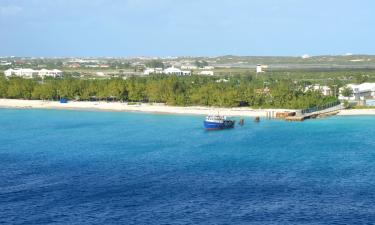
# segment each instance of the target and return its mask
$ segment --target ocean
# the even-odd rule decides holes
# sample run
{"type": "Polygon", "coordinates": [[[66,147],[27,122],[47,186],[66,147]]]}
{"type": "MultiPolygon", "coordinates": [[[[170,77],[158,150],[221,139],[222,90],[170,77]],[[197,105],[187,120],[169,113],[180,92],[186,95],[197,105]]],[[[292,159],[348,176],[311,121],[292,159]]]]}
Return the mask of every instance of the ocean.
{"type": "Polygon", "coordinates": [[[260,123],[254,123],[251,118],[246,118],[244,126],[229,130],[207,132],[203,128],[203,116],[189,116],[112,112],[15,109],[0,109],[0,224],[220,224],[375,224],[375,116],[347,117],[333,117],[302,122],[290,122],[262,119],[260,123]]]}

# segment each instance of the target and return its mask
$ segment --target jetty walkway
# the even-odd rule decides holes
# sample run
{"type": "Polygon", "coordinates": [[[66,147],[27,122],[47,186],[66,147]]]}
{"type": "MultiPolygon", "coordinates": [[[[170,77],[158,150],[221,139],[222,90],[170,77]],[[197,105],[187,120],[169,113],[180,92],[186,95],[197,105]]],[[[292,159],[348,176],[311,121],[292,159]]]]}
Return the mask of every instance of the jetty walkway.
{"type": "Polygon", "coordinates": [[[345,108],[344,107],[339,101],[335,102],[334,102],[326,104],[322,106],[319,106],[301,110],[296,111],[296,115],[287,117],[285,119],[289,121],[302,121],[306,119],[319,117],[321,116],[333,114],[337,113],[341,110],[345,108]]]}

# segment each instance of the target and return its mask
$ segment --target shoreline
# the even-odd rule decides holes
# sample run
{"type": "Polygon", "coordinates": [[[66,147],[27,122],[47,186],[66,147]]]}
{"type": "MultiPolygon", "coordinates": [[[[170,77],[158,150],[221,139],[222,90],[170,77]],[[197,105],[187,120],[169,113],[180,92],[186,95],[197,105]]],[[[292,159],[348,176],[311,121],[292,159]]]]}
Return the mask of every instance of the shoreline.
{"type": "MultiPolygon", "coordinates": [[[[131,112],[157,113],[166,114],[176,114],[199,115],[215,114],[219,112],[220,114],[230,116],[253,117],[266,117],[268,112],[272,111],[275,112],[296,111],[295,110],[285,109],[254,109],[246,107],[226,108],[198,106],[189,106],[185,107],[177,106],[168,106],[158,103],[153,104],[147,103],[143,103],[132,105],[127,104],[129,103],[99,101],[95,102],[83,101],[70,101],[67,103],[61,103],[57,101],[31,100],[7,99],[0,99],[0,108],[32,109],[54,109],[77,110],[102,111],[131,112]]],[[[375,109],[349,109],[347,110],[342,110],[336,115],[340,116],[363,115],[375,115],[375,109]]]]}

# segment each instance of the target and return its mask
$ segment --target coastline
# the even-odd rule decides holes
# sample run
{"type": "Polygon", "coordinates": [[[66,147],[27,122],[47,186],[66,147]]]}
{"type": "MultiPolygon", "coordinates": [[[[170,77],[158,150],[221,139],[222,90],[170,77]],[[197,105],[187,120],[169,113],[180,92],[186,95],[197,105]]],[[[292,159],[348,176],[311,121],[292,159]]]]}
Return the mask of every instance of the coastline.
{"type": "MultiPolygon", "coordinates": [[[[283,109],[254,109],[246,107],[226,108],[215,107],[193,106],[184,107],[176,106],[167,106],[163,104],[154,104],[144,103],[133,105],[128,105],[127,103],[115,102],[108,102],[100,101],[94,102],[82,101],[70,101],[67,103],[61,103],[57,101],[31,100],[5,99],[0,99],[0,108],[37,109],[59,109],[82,110],[114,111],[125,112],[139,112],[152,113],[175,114],[205,115],[218,113],[229,116],[254,117],[266,117],[268,111],[278,112],[293,111],[295,110],[283,109]]],[[[363,115],[375,115],[375,109],[350,109],[348,110],[342,110],[336,115],[340,116],[363,115]]]]}
{"type": "Polygon", "coordinates": [[[375,115],[375,109],[343,109],[345,110],[340,110],[340,112],[336,115],[341,116],[355,116],[358,115],[356,116],[364,115],[362,116],[367,115],[375,115]]]}
{"type": "MultiPolygon", "coordinates": [[[[194,106],[183,107],[177,106],[168,106],[158,103],[151,104],[145,103],[130,105],[126,103],[116,102],[111,102],[99,101],[95,102],[83,101],[70,101],[67,103],[61,103],[57,101],[31,100],[7,99],[0,99],[0,108],[34,109],[55,109],[78,110],[114,111],[121,112],[139,112],[150,113],[173,114],[201,115],[214,114],[218,113],[229,116],[258,117],[265,117],[269,110],[265,109],[237,108],[226,108],[214,107],[194,106]]],[[[290,111],[292,110],[276,109],[271,109],[274,111],[290,111]]]]}

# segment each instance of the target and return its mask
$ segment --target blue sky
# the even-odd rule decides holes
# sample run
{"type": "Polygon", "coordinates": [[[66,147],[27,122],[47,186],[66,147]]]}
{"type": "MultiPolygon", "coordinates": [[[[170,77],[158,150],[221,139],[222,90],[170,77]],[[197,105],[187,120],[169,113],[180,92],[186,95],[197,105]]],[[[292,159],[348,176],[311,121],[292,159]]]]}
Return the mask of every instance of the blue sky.
{"type": "Polygon", "coordinates": [[[237,55],[285,55],[298,56],[304,54],[316,55],[353,53],[360,54],[375,54],[375,1],[371,0],[0,0],[0,55],[7,56],[164,56],[211,56],[232,54],[237,55]]]}

